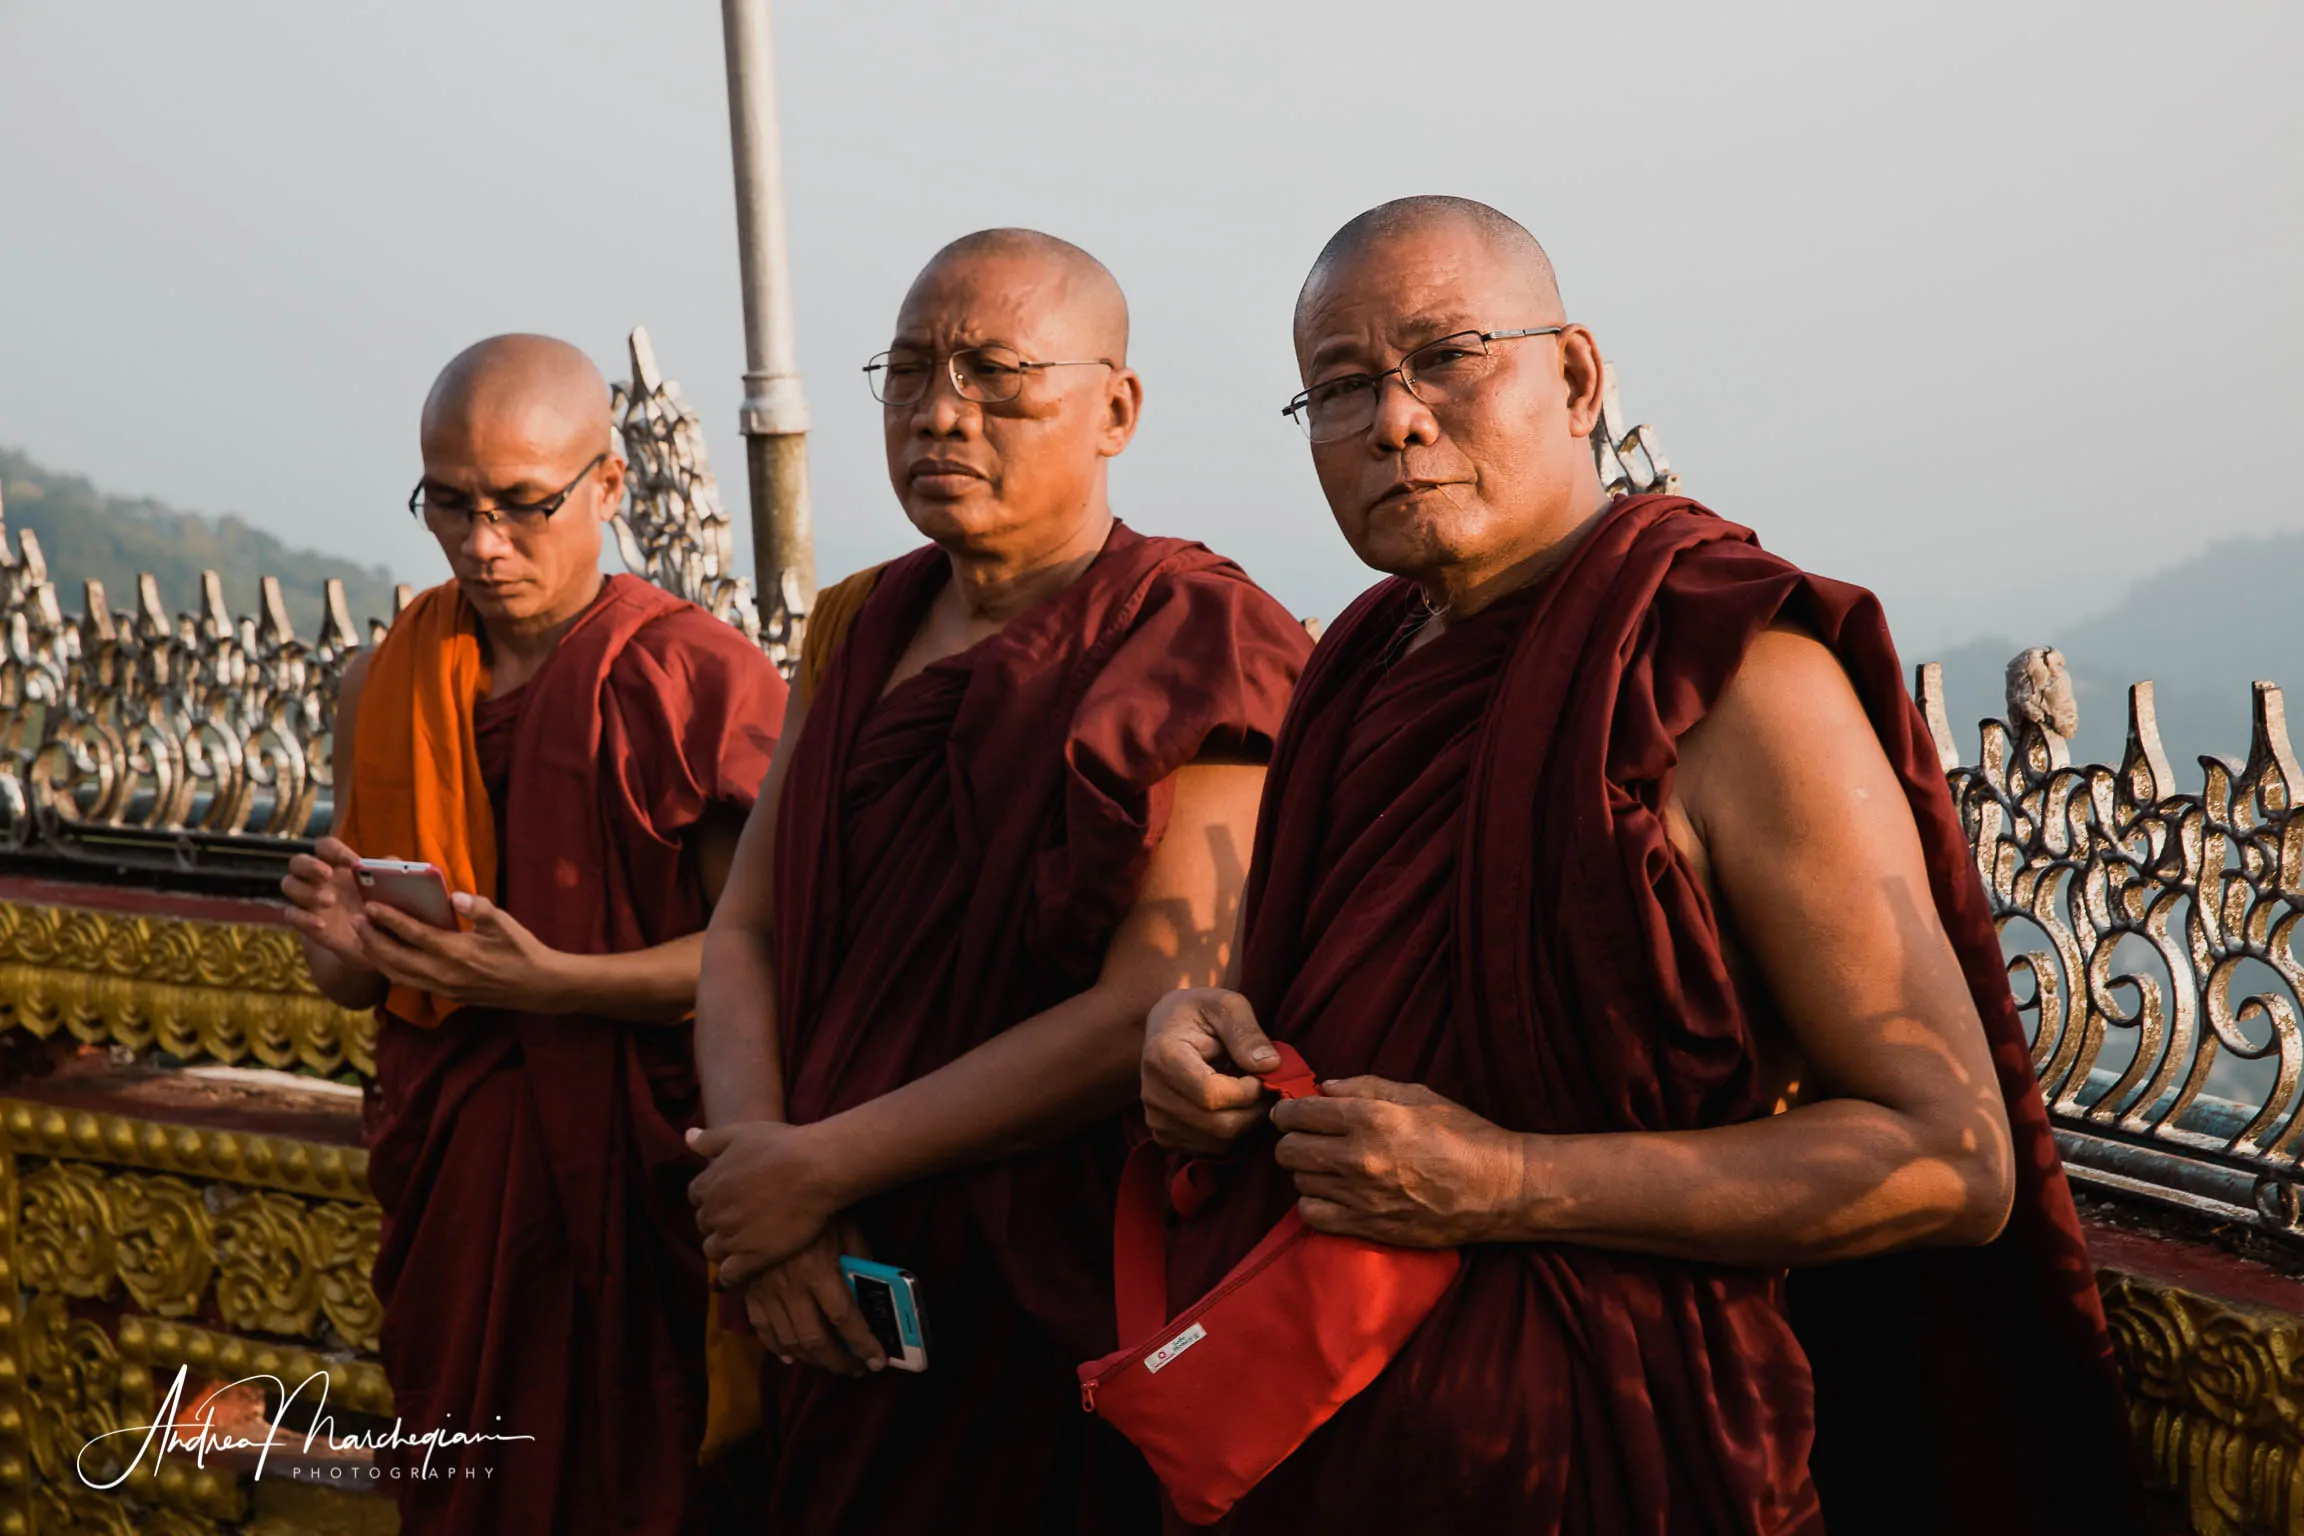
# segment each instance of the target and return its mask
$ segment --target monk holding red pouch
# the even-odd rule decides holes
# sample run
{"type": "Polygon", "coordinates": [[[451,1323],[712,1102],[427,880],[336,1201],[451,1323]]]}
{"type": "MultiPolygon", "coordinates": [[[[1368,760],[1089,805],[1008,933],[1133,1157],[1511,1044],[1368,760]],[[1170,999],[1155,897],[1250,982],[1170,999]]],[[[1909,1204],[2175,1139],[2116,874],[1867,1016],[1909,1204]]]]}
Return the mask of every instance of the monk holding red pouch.
{"type": "Polygon", "coordinates": [[[698,1104],[689,1026],[706,922],[782,723],[785,684],[757,648],[700,609],[633,577],[600,575],[601,538],[624,489],[604,381],[580,351],[541,336],[501,336],[465,351],[440,375],[422,413],[424,476],[411,505],[440,543],[455,579],[424,593],[344,676],[336,737],[338,826],[283,882],[316,984],[345,1007],[383,1006],[369,1129],[371,1184],[385,1215],[374,1283],[384,1307],[382,1353],[406,1436],[438,1431],[523,1437],[439,1449],[422,1477],[423,1447],[387,1452],[405,1533],[670,1533],[706,1530],[728,1514],[723,1471],[702,1475],[704,1263],[684,1187],[699,1164],[681,1141],[698,1104]],[[358,856],[431,862],[445,873],[463,931],[442,931],[375,901],[363,907],[351,868],[358,856]]]}
{"type": "Polygon", "coordinates": [[[1209,1204],[1170,1235],[1167,1295],[1179,1306],[1207,1293],[1293,1205],[1314,1230],[1463,1254],[1454,1284],[1383,1370],[1234,1506],[1222,1529],[1290,1533],[2017,1533],[2134,1531],[2124,1415],[2090,1268],[1969,851],[1874,598],[1763,552],[1750,532],[1676,496],[1605,500],[1591,448],[1603,376],[1594,338],[1564,314],[1547,259],[1523,228],[1481,203],[1416,197],[1362,214],[1330,241],[1301,291],[1294,331],[1305,391],[1291,403],[1340,530],[1384,580],[1330,627],[1303,680],[1269,773],[1235,990],[1179,993],[1152,1015],[1142,1089],[1154,1134],[1179,1152],[1236,1154],[1209,1204]],[[1283,1039],[1329,1080],[1323,1094],[1271,1106],[1249,1074],[1274,1068],[1283,1039]]]}
{"type": "Polygon", "coordinates": [[[694,1186],[708,1246],[772,1358],[767,1406],[779,1442],[768,1529],[774,1532],[1125,1532],[1157,1525],[1157,1493],[1132,1447],[1079,1407],[1076,1362],[1114,1348],[1111,1249],[1122,1109],[1134,1098],[1144,1012],[1181,978],[1222,975],[1269,748],[1309,642],[1298,624],[1236,566],[1198,545],[1138,532],[1112,515],[1105,471],[1135,433],[1143,387],[1127,362],[1127,308],[1109,272],[1079,248],[1030,231],[971,235],[937,254],[904,297],[891,347],[870,366],[897,499],[929,545],[826,593],[812,626],[790,727],[710,931],[697,1022],[713,1164],[694,1186]],[[842,1281],[843,1255],[895,1264],[916,1276],[931,1335],[925,1372],[892,1370],[842,1281]]]}

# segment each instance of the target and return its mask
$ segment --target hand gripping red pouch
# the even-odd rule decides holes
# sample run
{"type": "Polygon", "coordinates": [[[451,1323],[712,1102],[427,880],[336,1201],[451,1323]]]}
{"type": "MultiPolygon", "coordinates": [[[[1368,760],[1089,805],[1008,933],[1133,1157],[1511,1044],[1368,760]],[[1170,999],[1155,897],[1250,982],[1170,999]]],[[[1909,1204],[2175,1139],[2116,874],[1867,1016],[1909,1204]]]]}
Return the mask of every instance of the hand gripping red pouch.
{"type": "MultiPolygon", "coordinates": [[[[1078,1367],[1085,1409],[1101,1414],[1141,1449],[1183,1519],[1198,1525],[1216,1521],[1389,1363],[1453,1281],[1462,1261],[1456,1249],[1410,1249],[1314,1231],[1292,1210],[1204,1297],[1171,1316],[1166,1299],[1166,1219],[1171,1206],[1187,1218],[1206,1198],[1193,1175],[1211,1170],[1191,1163],[1168,1188],[1163,1152],[1148,1142],[1133,1151],[1124,1170],[1116,1215],[1115,1272],[1120,1351],[1078,1367]]],[[[1292,1046],[1277,1044],[1282,1064],[1260,1079],[1285,1100],[1318,1095],[1317,1080],[1292,1046]]]]}

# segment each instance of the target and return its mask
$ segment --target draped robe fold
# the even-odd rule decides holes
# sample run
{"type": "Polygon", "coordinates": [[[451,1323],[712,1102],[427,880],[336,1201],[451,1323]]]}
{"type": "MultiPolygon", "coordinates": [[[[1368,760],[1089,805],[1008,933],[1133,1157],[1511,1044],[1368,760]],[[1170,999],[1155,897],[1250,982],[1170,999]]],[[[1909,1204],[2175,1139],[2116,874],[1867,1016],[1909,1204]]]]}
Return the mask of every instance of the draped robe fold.
{"type": "MultiPolygon", "coordinates": [[[[1234,1509],[1230,1532],[1801,1533],[2130,1531],[2125,1422],[2092,1275],[1968,847],[1875,599],[1857,588],[1804,575],[1731,524],[1678,497],[1621,501],[1552,575],[1402,655],[1424,612],[1406,582],[1381,583],[1332,627],[1308,668],[1268,778],[1243,945],[1242,988],[1273,1035],[1296,1043],[1319,1073],[1421,1082],[1512,1130],[1557,1133],[1659,1131],[1736,1124],[1768,1111],[1753,1025],[1768,1002],[1730,974],[1711,901],[1663,826],[1679,739],[1719,698],[1755,637],[1780,618],[1818,637],[1843,663],[1911,800],[1940,913],[1982,1015],[2016,1138],[2018,1189],[2007,1232],[1982,1250],[1913,1252],[1794,1275],[1769,1273],[1546,1242],[1470,1248],[1459,1282],[1388,1369],[1234,1509]]],[[[1246,1149],[1215,1202],[1174,1236],[1170,1296],[1202,1295],[1284,1212],[1296,1194],[1264,1138],[1246,1149]]]]}
{"type": "MultiPolygon", "coordinates": [[[[682,1142],[698,1111],[689,1026],[463,1007],[428,1029],[387,1013],[380,1030],[369,1122],[370,1180],[385,1215],[374,1281],[384,1308],[382,1356],[407,1434],[437,1428],[535,1437],[439,1451],[421,1478],[422,1447],[384,1453],[407,1532],[670,1533],[707,1529],[736,1462],[701,1474],[694,1464],[702,1420],[705,1265],[685,1186],[702,1164],[682,1142]]],[[[714,807],[741,816],[755,797],[782,720],[785,686],[759,649],[701,610],[631,577],[616,576],[563,637],[541,672],[517,692],[464,709],[497,831],[496,901],[551,949],[591,954],[640,950],[701,930],[709,913],[705,889],[685,832],[714,807]]],[[[381,696],[362,698],[360,751],[399,728],[381,696]]],[[[360,847],[365,856],[414,856],[389,847],[360,847]]]]}
{"type": "MultiPolygon", "coordinates": [[[[1204,755],[1265,757],[1309,643],[1299,625],[1233,565],[1199,546],[1116,527],[1079,580],[979,644],[887,689],[888,678],[948,576],[947,557],[931,546],[885,568],[814,693],[779,801],[773,932],[789,1117],[805,1124],[881,1096],[1090,986],[1167,823],[1175,771],[1204,755]]],[[[768,1529],[778,1532],[1120,1532],[1157,1525],[1157,1495],[1132,1447],[1079,1409],[1074,1363],[1114,1347],[1109,1243],[1120,1143],[1116,1119],[1047,1149],[892,1191],[855,1212],[876,1257],[917,1275],[931,1328],[929,1370],[852,1379],[771,1364],[780,1454],[768,1529]]],[[[1246,847],[1216,851],[1245,869],[1246,847]]]]}

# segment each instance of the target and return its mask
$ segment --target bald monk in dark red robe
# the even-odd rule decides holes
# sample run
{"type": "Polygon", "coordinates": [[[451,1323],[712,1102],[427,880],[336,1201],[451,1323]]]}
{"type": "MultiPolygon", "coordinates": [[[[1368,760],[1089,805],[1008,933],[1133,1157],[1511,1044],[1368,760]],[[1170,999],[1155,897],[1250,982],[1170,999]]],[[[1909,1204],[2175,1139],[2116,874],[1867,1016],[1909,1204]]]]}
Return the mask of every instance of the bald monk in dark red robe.
{"type": "MultiPolygon", "coordinates": [[[[1142,386],[1126,364],[1126,307],[1108,271],[1074,246],[1027,231],[992,231],[955,242],[929,263],[904,300],[891,350],[875,362],[891,478],[907,515],[932,543],[880,570],[837,647],[806,662],[791,725],[709,935],[698,1023],[714,1162],[695,1190],[724,1280],[741,1285],[768,1348],[778,1455],[768,1529],[778,1532],[1124,1532],[1157,1526],[1156,1490],[1131,1446],[1079,1409],[1074,1363],[1114,1346],[1110,1249],[1121,1109],[1133,1098],[1144,1011],[1183,975],[1213,980],[1229,945],[1265,758],[1309,640],[1236,566],[1197,545],[1138,533],[1112,516],[1104,471],[1134,433],[1142,386]],[[925,1373],[891,1371],[839,1278],[839,1256],[877,1257],[917,1276],[932,1334],[925,1373]]],[[[854,602],[849,585],[818,616],[854,602]]]]}
{"type": "Polygon", "coordinates": [[[370,1180],[385,1217],[374,1282],[384,1308],[382,1352],[405,1435],[441,1430],[520,1438],[384,1453],[406,1533],[670,1533],[710,1530],[736,1515],[725,1468],[701,1475],[705,1264],[684,1191],[699,1162],[682,1141],[698,1110],[688,1024],[706,924],[781,725],[785,684],[757,648],[700,609],[630,576],[601,577],[601,537],[623,491],[604,382],[578,350],[544,337],[506,336],[467,349],[439,377],[422,414],[423,479],[415,501],[455,574],[400,615],[381,646],[348,669],[338,709],[338,833],[295,861],[285,885],[317,984],[345,1007],[384,1005],[369,1126],[370,1180]],[[464,932],[442,932],[361,893],[349,873],[356,856],[426,860],[447,872],[464,932]]]}
{"type": "Polygon", "coordinates": [[[1236,987],[1166,999],[1148,1029],[1142,1094],[1155,1135],[1179,1152],[1236,1154],[1218,1194],[1172,1238],[1169,1297],[1201,1296],[1294,1204],[1315,1229],[1465,1254],[1460,1278],[1385,1370],[1237,1505],[1231,1532],[1789,1533],[2133,1531],[2124,1420],[2092,1276],[1967,847],[1874,599],[1762,552],[1750,533],[1677,496],[1604,500],[1589,440],[1600,410],[1601,362],[1589,332],[1566,321],[1545,257],[1523,228],[1481,204],[1427,197],[1379,207],[1342,229],[1305,283],[1294,328],[1314,463],[1341,530],[1367,564],[1392,574],[1332,625],[1307,671],[1269,774],[1236,987]],[[1299,1047],[1330,1095],[1272,1107],[1246,1073],[1274,1065],[1272,1039],[1299,1047]]]}

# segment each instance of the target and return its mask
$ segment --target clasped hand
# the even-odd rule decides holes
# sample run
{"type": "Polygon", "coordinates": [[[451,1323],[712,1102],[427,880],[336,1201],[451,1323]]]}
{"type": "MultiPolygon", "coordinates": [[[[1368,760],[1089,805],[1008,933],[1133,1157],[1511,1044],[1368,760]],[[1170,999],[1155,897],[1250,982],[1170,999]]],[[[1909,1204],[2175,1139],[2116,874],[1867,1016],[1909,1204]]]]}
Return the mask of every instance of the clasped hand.
{"type": "Polygon", "coordinates": [[[707,1257],[717,1265],[720,1288],[743,1291],[748,1318],[764,1345],[789,1365],[796,1361],[852,1376],[885,1368],[886,1356],[855,1303],[838,1263],[841,1256],[871,1257],[855,1221],[840,1214],[842,1203],[809,1128],[764,1120],[688,1132],[689,1145],[709,1161],[689,1187],[707,1257]]]}
{"type": "Polygon", "coordinates": [[[1172,993],[1148,1018],[1140,1090],[1154,1139],[1172,1150],[1205,1156],[1227,1151],[1267,1116],[1282,1133],[1274,1157],[1295,1176],[1302,1218],[1314,1229],[1406,1246],[1435,1247],[1508,1239],[1527,1204],[1531,1139],[1503,1129],[1425,1087],[1368,1076],[1322,1083],[1322,1096],[1264,1107],[1264,1090],[1251,1074],[1276,1067],[1279,1059],[1244,996],[1214,988],[1172,993]]]}

